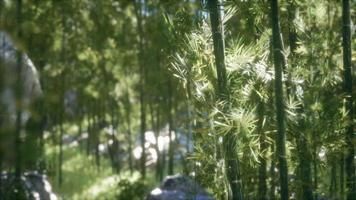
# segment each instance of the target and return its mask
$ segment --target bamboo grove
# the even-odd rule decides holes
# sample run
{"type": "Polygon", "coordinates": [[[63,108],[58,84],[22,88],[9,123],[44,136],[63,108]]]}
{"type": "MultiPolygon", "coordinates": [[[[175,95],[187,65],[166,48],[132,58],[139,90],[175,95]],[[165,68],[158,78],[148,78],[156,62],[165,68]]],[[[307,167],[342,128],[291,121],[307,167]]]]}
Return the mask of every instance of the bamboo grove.
{"type": "MultiPolygon", "coordinates": [[[[13,105],[6,104],[6,69],[2,67],[8,62],[1,59],[0,78],[1,103],[0,136],[0,171],[14,172],[16,180],[20,180],[23,173],[34,170],[47,175],[56,192],[65,199],[101,199],[75,191],[79,184],[71,185],[73,179],[84,179],[80,184],[90,183],[76,172],[88,170],[88,176],[98,182],[98,177],[111,176],[119,177],[111,190],[100,194],[102,199],[141,199],[166,176],[179,173],[192,178],[208,191],[215,199],[241,200],[246,199],[299,199],[308,200],[329,199],[356,200],[355,147],[356,141],[355,94],[355,81],[356,41],[353,37],[355,33],[355,2],[348,0],[119,0],[95,1],[91,0],[0,0],[0,29],[11,37],[18,49],[14,63],[13,105]],[[26,70],[26,59],[31,59],[37,70],[42,95],[38,97],[22,88],[22,77],[26,70]],[[124,190],[122,185],[135,183],[139,186],[124,190]],[[142,195],[135,198],[123,193],[130,190],[132,195],[142,195]],[[13,106],[14,114],[6,114],[13,106]],[[71,146],[75,140],[77,146],[71,146]]],[[[22,199],[17,192],[13,198],[22,199]]]]}

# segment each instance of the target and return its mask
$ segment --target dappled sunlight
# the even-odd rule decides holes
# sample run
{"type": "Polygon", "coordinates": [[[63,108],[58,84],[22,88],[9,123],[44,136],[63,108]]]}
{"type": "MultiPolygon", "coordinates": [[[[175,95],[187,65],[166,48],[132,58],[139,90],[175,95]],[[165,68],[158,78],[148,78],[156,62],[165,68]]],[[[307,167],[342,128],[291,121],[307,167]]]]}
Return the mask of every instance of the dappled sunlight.
{"type": "Polygon", "coordinates": [[[90,200],[94,200],[102,198],[107,198],[111,199],[118,194],[117,186],[121,179],[127,179],[134,182],[139,179],[139,173],[135,172],[131,175],[127,170],[119,174],[112,173],[109,162],[106,158],[102,159],[100,172],[94,164],[93,166],[94,160],[93,156],[87,157],[84,152],[78,151],[80,149],[74,148],[69,148],[64,150],[64,154],[63,173],[64,179],[63,186],[59,187],[56,181],[57,176],[54,176],[53,182],[55,187],[55,191],[61,193],[61,191],[66,191],[66,194],[62,196],[69,199],[77,200],[86,199],[90,200]]]}
{"type": "Polygon", "coordinates": [[[81,194],[80,193],[79,197],[90,197],[93,199],[98,199],[98,196],[99,198],[101,194],[104,194],[117,189],[117,185],[119,181],[119,177],[118,175],[114,175],[102,179],[102,180],[97,181],[81,194]]]}
{"type": "MultiPolygon", "coordinates": [[[[157,162],[158,157],[158,153],[162,153],[164,151],[168,151],[170,142],[169,134],[168,136],[165,127],[164,129],[160,131],[160,135],[156,138],[155,133],[152,131],[146,131],[145,134],[145,141],[146,139],[145,146],[146,152],[149,156],[149,160],[147,161],[146,166],[148,166],[157,162]],[[158,147],[158,151],[160,152],[157,152],[157,146],[158,147]],[[157,143],[158,140],[158,145],[157,143]]],[[[135,158],[136,159],[140,159],[142,155],[142,147],[140,146],[136,146],[133,150],[133,154],[135,158]]],[[[173,130],[172,133],[172,141],[174,142],[176,138],[176,134],[173,130]]]]}
{"type": "Polygon", "coordinates": [[[353,0],[268,0],[74,0],[51,1],[39,0],[0,0],[0,200],[125,200],[232,199],[236,200],[251,199],[309,200],[350,199],[356,198],[355,161],[355,90],[353,65],[356,59],[354,32],[355,7],[353,0]]]}

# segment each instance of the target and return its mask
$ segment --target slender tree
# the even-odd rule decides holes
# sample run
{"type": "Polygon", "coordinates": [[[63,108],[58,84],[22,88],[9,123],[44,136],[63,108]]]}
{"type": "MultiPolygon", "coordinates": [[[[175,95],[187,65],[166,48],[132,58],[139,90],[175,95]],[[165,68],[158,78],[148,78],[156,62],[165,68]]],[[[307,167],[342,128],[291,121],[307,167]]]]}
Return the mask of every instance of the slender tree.
{"type": "Polygon", "coordinates": [[[144,87],[145,83],[145,70],[143,62],[144,51],[143,42],[143,22],[142,24],[143,18],[143,7],[145,7],[141,4],[145,4],[145,0],[143,2],[140,0],[133,5],[135,5],[135,9],[137,21],[137,26],[139,38],[139,50],[138,57],[140,72],[140,100],[141,124],[140,128],[141,136],[140,134],[141,140],[141,146],[142,150],[141,159],[141,175],[143,179],[146,177],[146,165],[145,167],[146,161],[145,142],[146,120],[146,112],[145,95],[145,91],[144,87]]]}
{"type": "MultiPolygon", "coordinates": [[[[64,131],[63,127],[64,119],[64,106],[62,105],[63,99],[63,92],[61,92],[60,99],[61,100],[60,103],[61,104],[59,112],[59,132],[60,130],[59,137],[59,156],[58,161],[59,165],[58,182],[60,187],[62,186],[63,180],[63,172],[62,168],[63,162],[63,135],[64,131]]],[[[61,91],[64,90],[64,75],[62,75],[61,80],[62,78],[61,83],[60,88],[61,86],[61,91]]]]}
{"type": "Polygon", "coordinates": [[[156,143],[155,147],[157,152],[156,172],[156,179],[160,181],[161,181],[160,176],[161,171],[163,171],[161,165],[162,162],[161,153],[159,149],[159,145],[160,127],[160,106],[157,106],[156,111],[156,116],[155,133],[156,143]]]}
{"type": "Polygon", "coordinates": [[[258,119],[257,130],[260,136],[260,153],[259,159],[260,161],[259,172],[258,191],[258,199],[262,200],[266,200],[268,199],[267,192],[267,165],[266,154],[268,149],[268,145],[266,139],[266,135],[263,126],[265,118],[264,115],[264,110],[265,110],[263,101],[261,100],[258,105],[257,110],[258,119]]]}
{"type": "Polygon", "coordinates": [[[270,181],[270,189],[269,198],[271,199],[275,199],[276,182],[276,174],[275,170],[276,164],[275,145],[272,144],[271,146],[271,150],[273,153],[273,154],[269,171],[270,173],[271,180],[270,181]]]}
{"type": "Polygon", "coordinates": [[[131,108],[130,97],[130,93],[129,89],[127,89],[125,97],[125,106],[124,104],[126,120],[127,128],[128,146],[128,159],[130,172],[132,175],[133,171],[133,166],[132,149],[132,141],[131,124],[131,108]]]}
{"type": "Polygon", "coordinates": [[[59,167],[58,176],[58,182],[60,187],[62,186],[63,180],[63,172],[62,168],[63,162],[63,142],[64,126],[63,128],[64,120],[64,88],[65,76],[63,71],[62,74],[59,81],[60,81],[60,102],[58,118],[59,120],[59,152],[58,163],[59,167]]]}
{"type": "MultiPolygon", "coordinates": [[[[215,61],[217,73],[218,81],[218,88],[217,92],[219,100],[228,102],[229,100],[227,89],[227,78],[225,66],[225,57],[224,53],[225,49],[224,38],[224,31],[222,21],[220,6],[218,0],[208,0],[208,6],[210,14],[210,18],[212,31],[214,50],[215,61]]],[[[231,191],[229,195],[229,199],[236,200],[243,200],[242,183],[240,173],[240,169],[237,151],[236,148],[237,142],[233,132],[231,131],[225,134],[223,139],[224,151],[224,156],[226,164],[226,169],[227,177],[231,191]]],[[[225,110],[229,109],[226,106],[225,110]]]]}
{"type": "Polygon", "coordinates": [[[344,181],[344,177],[345,171],[344,173],[345,163],[344,154],[342,153],[339,163],[340,170],[339,174],[340,172],[339,178],[340,190],[339,192],[341,199],[344,199],[345,193],[344,187],[345,187],[344,181]]]}
{"type": "Polygon", "coordinates": [[[353,90],[352,69],[351,52],[351,27],[350,0],[343,0],[342,12],[343,32],[343,38],[342,42],[343,48],[343,70],[344,80],[343,78],[344,86],[343,85],[345,96],[348,121],[346,128],[345,136],[347,148],[346,161],[345,163],[347,179],[346,185],[347,189],[347,200],[355,200],[356,198],[355,163],[354,159],[355,155],[355,150],[354,146],[355,136],[353,126],[353,98],[352,94],[353,90]]]}
{"type": "MultiPolygon", "coordinates": [[[[59,87],[60,92],[59,97],[59,125],[59,132],[60,130],[59,137],[59,158],[58,163],[59,167],[58,178],[58,182],[60,187],[62,186],[63,178],[62,163],[63,165],[63,137],[64,131],[63,127],[64,119],[64,92],[65,74],[63,70],[60,76],[60,83],[59,87]]],[[[64,63],[66,63],[64,61],[66,56],[65,41],[66,37],[65,32],[65,20],[64,13],[62,13],[62,28],[61,49],[61,58],[64,63]]]]}
{"type": "MultiPolygon", "coordinates": [[[[2,103],[0,103],[0,137],[1,141],[3,141],[4,129],[3,125],[4,117],[1,115],[4,115],[6,112],[5,105],[2,103]]],[[[0,60],[0,91],[3,91],[4,87],[4,65],[2,60],[0,60]]],[[[4,171],[3,170],[4,153],[3,150],[0,150],[0,172],[4,171]]],[[[4,19],[3,18],[3,10],[4,2],[1,0],[0,1],[0,20],[4,19]]],[[[5,57],[5,53],[3,50],[1,53],[1,57],[5,57]]],[[[0,178],[0,189],[2,186],[2,181],[0,178]]],[[[5,36],[3,35],[0,39],[3,41],[5,36]]]]}
{"type": "MultiPolygon", "coordinates": [[[[309,149],[309,145],[307,141],[306,128],[305,123],[305,119],[303,118],[304,108],[303,102],[301,106],[297,111],[299,116],[298,127],[298,132],[301,133],[296,135],[296,140],[297,148],[299,159],[299,164],[296,170],[300,170],[300,177],[303,196],[303,199],[308,200],[313,200],[313,195],[312,191],[313,183],[312,185],[311,162],[311,158],[312,156],[309,149]]],[[[297,11],[296,2],[293,0],[289,0],[289,13],[288,20],[289,36],[290,54],[291,58],[290,61],[292,69],[297,67],[296,62],[299,60],[296,53],[298,37],[294,23],[296,17],[297,11]]],[[[303,101],[303,99],[300,100],[303,101]]]]}
{"type": "Polygon", "coordinates": [[[97,171],[100,172],[100,154],[99,150],[100,140],[100,131],[102,124],[102,112],[101,112],[103,108],[101,104],[98,102],[97,101],[94,105],[94,108],[95,112],[93,117],[94,119],[94,132],[93,137],[94,135],[95,151],[95,162],[97,167],[97,171]]]}
{"type": "MultiPolygon", "coordinates": [[[[23,62],[23,56],[20,50],[18,50],[17,53],[16,74],[15,93],[16,107],[15,142],[15,187],[17,191],[16,193],[15,191],[15,197],[16,199],[20,198],[20,194],[19,191],[21,191],[21,176],[22,170],[21,163],[22,159],[21,150],[21,136],[20,136],[22,128],[21,123],[22,125],[22,92],[23,94],[22,86],[23,88],[22,76],[23,66],[22,68],[23,62]]],[[[20,38],[22,37],[22,27],[21,29],[22,21],[22,0],[17,0],[16,8],[17,14],[16,12],[17,21],[16,19],[17,25],[17,37],[20,38]]]]}
{"type": "Polygon", "coordinates": [[[172,117],[173,108],[172,104],[173,98],[172,89],[172,81],[169,77],[168,82],[168,114],[169,132],[169,141],[168,160],[168,175],[173,175],[174,165],[174,155],[173,136],[173,115],[172,117]]]}
{"type": "Polygon", "coordinates": [[[279,163],[280,187],[281,189],[280,196],[282,200],[289,200],[288,189],[288,169],[286,155],[286,149],[285,116],[285,108],[283,96],[283,84],[282,82],[283,70],[285,67],[286,63],[284,55],[284,50],[282,37],[280,29],[279,19],[278,14],[278,0],[270,0],[271,10],[272,39],[273,41],[273,52],[275,71],[275,103],[276,109],[277,131],[277,142],[276,140],[277,154],[279,163]]]}

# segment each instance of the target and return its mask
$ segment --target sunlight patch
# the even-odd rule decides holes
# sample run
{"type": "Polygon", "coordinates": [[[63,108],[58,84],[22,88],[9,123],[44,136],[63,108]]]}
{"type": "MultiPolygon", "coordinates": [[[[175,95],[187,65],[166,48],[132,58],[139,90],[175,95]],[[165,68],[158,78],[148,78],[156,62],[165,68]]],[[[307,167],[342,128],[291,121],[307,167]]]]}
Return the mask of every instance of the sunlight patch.
{"type": "Polygon", "coordinates": [[[91,186],[91,187],[87,189],[86,193],[90,195],[94,199],[102,193],[106,192],[113,189],[113,188],[117,186],[119,179],[118,175],[114,175],[109,177],[108,177],[102,180],[96,184],[91,186]]]}

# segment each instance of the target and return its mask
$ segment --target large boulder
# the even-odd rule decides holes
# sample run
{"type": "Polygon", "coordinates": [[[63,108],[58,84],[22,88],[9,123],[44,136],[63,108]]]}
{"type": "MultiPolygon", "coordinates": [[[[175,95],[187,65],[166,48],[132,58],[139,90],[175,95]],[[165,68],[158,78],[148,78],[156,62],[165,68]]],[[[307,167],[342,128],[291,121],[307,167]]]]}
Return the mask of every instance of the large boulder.
{"type": "Polygon", "coordinates": [[[46,176],[36,172],[29,172],[25,173],[21,176],[21,180],[16,182],[15,175],[12,173],[2,172],[0,179],[0,199],[8,200],[13,199],[15,192],[21,193],[21,199],[26,200],[57,200],[58,198],[56,194],[52,190],[52,188],[46,176]],[[18,187],[16,187],[17,182],[20,182],[20,187],[18,187]],[[21,188],[22,191],[15,191],[19,189],[17,188],[21,188]]]}
{"type": "Polygon", "coordinates": [[[188,177],[181,175],[177,175],[173,176],[168,176],[162,183],[160,187],[153,190],[151,192],[146,199],[147,200],[187,200],[191,199],[198,200],[214,200],[214,198],[209,195],[206,191],[193,180],[188,177]]]}
{"type": "MultiPolygon", "coordinates": [[[[7,112],[11,114],[14,113],[15,106],[14,103],[15,93],[14,89],[17,83],[18,63],[18,52],[21,52],[17,47],[15,43],[8,34],[4,31],[0,30],[0,62],[1,92],[0,90],[1,102],[2,104],[7,106],[7,112]]],[[[21,74],[21,84],[22,86],[21,91],[22,95],[23,107],[26,109],[29,104],[35,99],[39,98],[42,95],[42,91],[39,79],[39,74],[33,63],[26,53],[22,52],[21,55],[21,60],[22,65],[21,74]]]]}
{"type": "Polygon", "coordinates": [[[3,167],[13,166],[16,161],[16,154],[14,150],[16,133],[17,128],[22,127],[20,139],[27,138],[21,147],[21,151],[28,152],[32,152],[23,157],[21,166],[24,168],[35,169],[36,163],[41,151],[37,141],[41,136],[45,123],[45,113],[42,114],[42,91],[39,78],[39,74],[32,61],[22,49],[20,44],[14,40],[8,33],[0,29],[0,156],[3,167]],[[17,119],[20,119],[21,125],[16,125],[17,119]],[[19,107],[21,111],[19,116],[19,107]],[[20,101],[16,101],[19,97],[20,101]],[[21,105],[16,103],[21,102],[21,105]]]}

